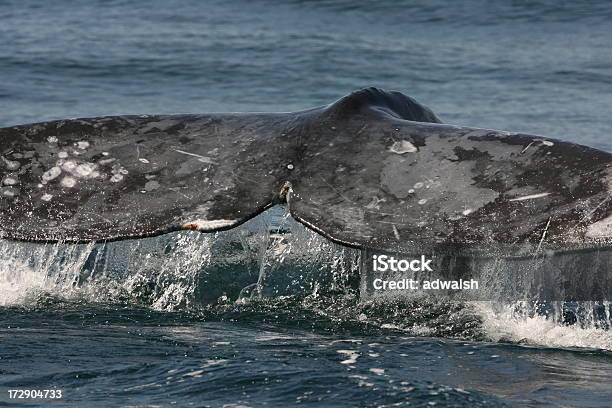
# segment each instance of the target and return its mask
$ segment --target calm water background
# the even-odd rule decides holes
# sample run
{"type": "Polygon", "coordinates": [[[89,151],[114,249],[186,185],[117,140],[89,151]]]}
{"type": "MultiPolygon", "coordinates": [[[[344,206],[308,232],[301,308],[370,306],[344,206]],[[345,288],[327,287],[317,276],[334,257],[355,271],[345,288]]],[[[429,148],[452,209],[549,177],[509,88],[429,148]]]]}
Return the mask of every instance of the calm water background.
{"type": "MultiPolygon", "coordinates": [[[[362,2],[350,1],[262,1],[40,2],[0,0],[0,126],[69,117],[117,114],[242,111],[292,111],[328,103],[359,87],[376,86],[402,91],[432,108],[445,122],[541,134],[612,151],[612,6],[611,2],[511,1],[401,1],[362,2]]],[[[7,400],[7,388],[62,388],[66,397],[55,404],[77,406],[289,406],[297,403],[326,406],[480,406],[514,405],[537,406],[612,406],[612,338],[609,331],[551,326],[542,320],[499,321],[478,333],[444,328],[457,324],[453,310],[434,313],[424,337],[409,336],[385,322],[385,314],[378,314],[379,325],[364,325],[361,318],[343,320],[321,306],[281,301],[236,308],[157,310],[124,298],[101,298],[95,291],[69,299],[44,288],[31,296],[25,283],[23,299],[8,302],[7,286],[0,287],[0,353],[0,405],[43,406],[51,402],[7,400]],[[496,330],[505,326],[514,328],[511,336],[500,336],[496,330]]],[[[13,267],[0,265],[0,276],[13,267]]]]}

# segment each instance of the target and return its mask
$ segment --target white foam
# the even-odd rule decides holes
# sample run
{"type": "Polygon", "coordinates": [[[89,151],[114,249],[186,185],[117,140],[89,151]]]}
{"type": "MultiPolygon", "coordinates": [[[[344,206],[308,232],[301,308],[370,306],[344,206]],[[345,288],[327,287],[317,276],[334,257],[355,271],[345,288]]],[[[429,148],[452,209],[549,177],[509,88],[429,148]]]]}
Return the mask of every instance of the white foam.
{"type": "Polygon", "coordinates": [[[94,244],[74,246],[60,254],[58,244],[52,245],[38,245],[34,247],[28,244],[21,244],[0,240],[0,306],[8,306],[27,303],[32,296],[42,292],[47,292],[49,288],[53,288],[63,295],[67,295],[93,247],[94,244]]]}
{"type": "Polygon", "coordinates": [[[483,319],[483,327],[491,340],[496,341],[502,340],[551,347],[573,348],[574,347],[612,350],[612,331],[599,328],[591,322],[583,322],[582,326],[577,324],[571,325],[566,325],[552,318],[538,315],[528,316],[517,311],[517,304],[511,304],[503,306],[489,302],[474,302],[475,307],[483,319]]]}
{"type": "Polygon", "coordinates": [[[33,292],[44,290],[46,279],[45,275],[37,273],[25,264],[15,259],[10,262],[5,261],[0,264],[0,306],[11,306],[24,303],[26,297],[33,292]]]}
{"type": "Polygon", "coordinates": [[[204,264],[210,260],[210,239],[199,234],[184,234],[175,241],[175,252],[163,258],[147,257],[147,251],[139,250],[141,243],[117,244],[110,250],[109,254],[119,254],[127,259],[127,253],[134,256],[129,262],[110,267],[102,254],[106,251],[99,245],[96,253],[96,244],[79,245],[69,244],[31,244],[0,240],[0,306],[26,305],[37,302],[40,293],[67,299],[85,299],[91,302],[106,302],[132,295],[135,299],[142,300],[142,289],[152,282],[156,282],[156,289],[147,302],[150,307],[157,310],[174,310],[189,303],[190,296],[195,289],[195,278],[204,264]],[[92,258],[95,275],[87,268],[92,268],[92,258]]]}
{"type": "Polygon", "coordinates": [[[344,360],[339,363],[341,364],[350,365],[355,364],[360,355],[358,351],[356,350],[337,350],[337,353],[347,356],[347,359],[344,360]]]}

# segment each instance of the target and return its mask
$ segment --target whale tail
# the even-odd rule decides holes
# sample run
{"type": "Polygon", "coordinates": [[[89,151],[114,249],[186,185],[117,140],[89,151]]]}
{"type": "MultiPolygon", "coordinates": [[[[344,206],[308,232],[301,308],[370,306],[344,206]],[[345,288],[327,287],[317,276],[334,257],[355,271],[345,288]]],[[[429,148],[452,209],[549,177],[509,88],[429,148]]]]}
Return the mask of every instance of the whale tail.
{"type": "Polygon", "coordinates": [[[368,88],[345,97],[328,106],[301,112],[273,114],[236,114],[102,117],[55,121],[0,129],[0,237],[17,240],[74,242],[116,240],[156,235],[177,230],[215,231],[232,228],[287,198],[290,213],[299,221],[328,238],[348,246],[394,251],[479,251],[486,254],[493,249],[517,254],[609,246],[612,241],[612,154],[567,142],[537,136],[441,124],[434,112],[401,93],[368,88]]]}

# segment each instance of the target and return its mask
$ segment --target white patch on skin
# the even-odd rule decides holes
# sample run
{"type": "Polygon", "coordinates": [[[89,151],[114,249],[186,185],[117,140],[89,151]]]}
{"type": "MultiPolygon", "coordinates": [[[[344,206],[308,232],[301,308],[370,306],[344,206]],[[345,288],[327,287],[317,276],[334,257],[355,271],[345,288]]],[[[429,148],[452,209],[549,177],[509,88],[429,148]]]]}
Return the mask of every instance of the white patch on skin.
{"type": "Polygon", "coordinates": [[[70,188],[74,187],[76,184],[76,179],[72,178],[74,177],[66,176],[68,177],[64,177],[61,181],[61,184],[63,187],[70,188]]]}
{"type": "Polygon", "coordinates": [[[48,202],[54,197],[50,194],[44,194],[41,198],[41,200],[48,202]]]}
{"type": "Polygon", "coordinates": [[[14,161],[6,159],[3,156],[2,159],[4,162],[8,170],[14,171],[15,170],[19,169],[21,165],[20,164],[18,161],[14,161]]]}
{"type": "Polygon", "coordinates": [[[108,156],[109,154],[109,152],[102,152],[103,157],[104,156],[108,156]]]}
{"type": "Polygon", "coordinates": [[[145,189],[146,191],[150,191],[158,189],[160,187],[160,183],[156,181],[148,181],[145,185],[145,189]]]}
{"type": "Polygon", "coordinates": [[[410,194],[412,194],[416,191],[413,189],[409,189],[408,192],[410,194]]]}
{"type": "Polygon", "coordinates": [[[292,164],[288,164],[287,167],[289,170],[293,170],[294,169],[294,165],[292,164]]]}
{"type": "Polygon", "coordinates": [[[65,159],[69,156],[67,152],[63,151],[62,151],[58,153],[58,157],[61,159],[65,159]]]}
{"type": "Polygon", "coordinates": [[[3,180],[3,184],[10,186],[16,185],[18,183],[17,179],[11,177],[7,177],[3,180]]]}
{"type": "Polygon", "coordinates": [[[462,215],[466,216],[472,213],[474,211],[471,209],[467,209],[463,211],[462,214],[462,215]]]}
{"type": "Polygon", "coordinates": [[[75,162],[73,161],[67,161],[62,164],[62,170],[69,172],[72,172],[77,166],[75,162]]]}
{"type": "Polygon", "coordinates": [[[149,164],[150,163],[149,160],[148,160],[144,158],[140,158],[139,161],[145,164],[149,164]]]}
{"type": "Polygon", "coordinates": [[[115,164],[111,170],[112,174],[110,181],[115,183],[120,181],[123,180],[124,176],[128,174],[128,171],[123,167],[119,164],[115,164]]]}
{"type": "Polygon", "coordinates": [[[396,142],[390,147],[390,149],[389,150],[394,153],[401,154],[409,153],[413,153],[418,151],[417,147],[412,144],[411,142],[404,140],[396,142]]]}
{"type": "Polygon", "coordinates": [[[47,171],[42,175],[42,179],[45,183],[46,182],[50,181],[56,178],[60,175],[62,171],[59,167],[55,166],[56,167],[53,167],[47,171]]]}
{"type": "Polygon", "coordinates": [[[555,145],[554,144],[554,143],[550,141],[544,140],[536,140],[539,142],[543,145],[550,147],[555,145]]]}
{"type": "Polygon", "coordinates": [[[184,151],[177,149],[171,149],[179,153],[195,157],[197,157],[199,161],[205,163],[210,164],[214,164],[214,162],[211,158],[197,154],[184,151]]]}
{"type": "Polygon", "coordinates": [[[535,139],[526,146],[521,152],[521,154],[526,152],[534,143],[540,143],[540,144],[545,146],[550,147],[554,146],[554,143],[550,141],[539,139],[535,139]]]}
{"type": "Polygon", "coordinates": [[[49,136],[51,137],[47,137],[49,138],[47,139],[49,143],[56,143],[58,142],[58,138],[54,136],[49,136]]]}
{"type": "Polygon", "coordinates": [[[427,199],[422,199],[418,201],[418,203],[419,205],[423,205],[427,203],[427,199]]]}
{"type": "Polygon", "coordinates": [[[7,187],[2,190],[2,194],[7,197],[14,197],[17,195],[18,191],[18,190],[12,187],[7,187]]]}
{"type": "Polygon", "coordinates": [[[551,194],[552,193],[544,192],[546,193],[541,193],[525,196],[520,197],[508,200],[511,201],[521,201],[535,199],[542,198],[547,196],[551,194]]]}
{"type": "Polygon", "coordinates": [[[84,163],[77,166],[74,171],[75,175],[79,177],[91,177],[93,172],[95,171],[95,165],[91,163],[84,163]]]}
{"type": "Polygon", "coordinates": [[[375,196],[371,198],[371,200],[366,206],[365,208],[370,209],[375,209],[379,210],[380,209],[380,205],[379,204],[386,201],[385,199],[381,199],[375,196]]]}
{"type": "Polygon", "coordinates": [[[115,161],[117,159],[113,158],[108,158],[110,159],[103,159],[98,161],[99,164],[103,165],[111,163],[115,161]]]}
{"type": "Polygon", "coordinates": [[[608,216],[608,217],[592,224],[588,226],[585,236],[589,238],[595,238],[593,239],[602,238],[608,238],[612,237],[612,216],[608,216]]]}
{"type": "Polygon", "coordinates": [[[186,223],[181,226],[185,229],[196,230],[202,231],[203,230],[213,230],[231,226],[231,225],[235,224],[237,220],[227,220],[223,219],[219,220],[210,220],[198,219],[191,222],[186,223]]]}
{"type": "Polygon", "coordinates": [[[525,153],[533,144],[534,143],[533,141],[529,143],[521,152],[521,154],[525,153]]]}
{"type": "Polygon", "coordinates": [[[86,141],[80,141],[76,143],[76,144],[79,149],[84,150],[88,148],[90,144],[86,141]]]}
{"type": "Polygon", "coordinates": [[[395,225],[392,225],[393,232],[396,239],[397,240],[399,241],[400,239],[399,231],[397,229],[395,225]]]}

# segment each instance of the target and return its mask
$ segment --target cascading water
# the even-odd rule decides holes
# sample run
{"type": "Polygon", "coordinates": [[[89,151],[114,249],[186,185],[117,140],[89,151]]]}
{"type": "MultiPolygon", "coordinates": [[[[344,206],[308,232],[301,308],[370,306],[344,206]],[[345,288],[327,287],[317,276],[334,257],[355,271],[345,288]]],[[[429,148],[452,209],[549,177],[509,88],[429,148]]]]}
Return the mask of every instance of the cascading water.
{"type": "MultiPolygon", "coordinates": [[[[360,251],[334,244],[294,221],[282,207],[276,207],[235,229],[217,233],[180,232],[147,239],[96,244],[40,244],[0,241],[0,306],[29,306],[48,296],[71,301],[138,304],[163,311],[208,309],[219,315],[231,308],[234,313],[262,302],[271,307],[291,307],[310,311],[304,315],[322,317],[350,325],[400,331],[414,335],[444,336],[518,342],[559,347],[588,347],[612,350],[611,307],[609,302],[452,301],[415,294],[411,297],[358,299],[360,251]]],[[[501,286],[512,283],[494,268],[488,268],[486,279],[497,279],[501,286]]]]}
{"type": "Polygon", "coordinates": [[[63,297],[86,296],[92,301],[112,301],[114,297],[128,298],[161,310],[170,310],[215,302],[219,299],[244,300],[248,297],[291,295],[312,293],[323,287],[330,290],[340,290],[358,266],[358,251],[341,247],[302,227],[279,208],[275,208],[233,230],[215,233],[180,232],[152,238],[97,244],[37,244],[0,240],[0,305],[18,304],[38,293],[45,292],[63,297]]]}

